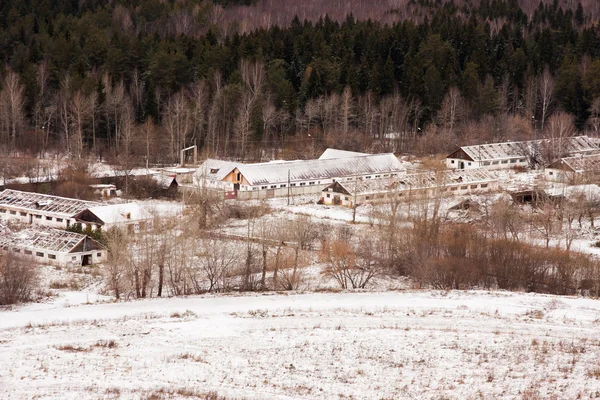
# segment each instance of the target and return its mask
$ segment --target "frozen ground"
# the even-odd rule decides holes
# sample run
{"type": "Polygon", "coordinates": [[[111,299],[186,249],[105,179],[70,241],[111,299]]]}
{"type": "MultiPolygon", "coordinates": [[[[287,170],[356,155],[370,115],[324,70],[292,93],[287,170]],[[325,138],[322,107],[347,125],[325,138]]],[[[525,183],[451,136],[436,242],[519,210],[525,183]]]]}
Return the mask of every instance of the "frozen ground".
{"type": "Polygon", "coordinates": [[[211,390],[232,398],[265,399],[543,399],[591,398],[600,396],[600,300],[498,292],[418,292],[282,294],[192,297],[77,306],[39,309],[35,304],[0,312],[0,385],[4,398],[21,399],[38,397],[61,399],[136,398],[162,398],[166,392],[185,399],[211,390]]]}

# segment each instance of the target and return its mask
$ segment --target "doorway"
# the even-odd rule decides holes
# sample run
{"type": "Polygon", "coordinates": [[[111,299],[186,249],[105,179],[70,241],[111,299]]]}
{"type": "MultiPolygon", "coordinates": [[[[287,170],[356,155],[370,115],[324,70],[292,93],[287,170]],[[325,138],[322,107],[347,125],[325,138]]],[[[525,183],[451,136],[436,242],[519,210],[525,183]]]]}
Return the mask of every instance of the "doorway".
{"type": "Polygon", "coordinates": [[[84,266],[91,265],[92,264],[91,260],[92,256],[91,254],[87,254],[82,256],[82,266],[84,266]]]}

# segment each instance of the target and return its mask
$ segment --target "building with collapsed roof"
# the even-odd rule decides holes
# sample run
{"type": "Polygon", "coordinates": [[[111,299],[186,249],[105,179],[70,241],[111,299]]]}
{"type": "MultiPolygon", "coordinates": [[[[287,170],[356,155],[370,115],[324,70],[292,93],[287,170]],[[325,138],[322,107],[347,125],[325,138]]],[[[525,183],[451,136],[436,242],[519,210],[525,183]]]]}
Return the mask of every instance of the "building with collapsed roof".
{"type": "Polygon", "coordinates": [[[593,154],[589,155],[582,155],[570,157],[564,157],[546,167],[544,172],[546,180],[556,182],[575,184],[597,182],[600,175],[600,154],[593,154]]]}
{"type": "Polygon", "coordinates": [[[123,228],[132,233],[152,227],[153,216],[137,203],[111,204],[111,205],[94,202],[35,193],[6,189],[0,193],[0,221],[22,224],[62,229],[66,229],[79,223],[85,230],[88,226],[93,230],[97,229],[106,230],[116,226],[123,228]]]}
{"type": "Polygon", "coordinates": [[[200,166],[194,178],[195,186],[224,191],[227,198],[250,199],[255,199],[319,193],[327,185],[335,181],[342,181],[356,177],[362,177],[366,179],[374,179],[395,177],[406,173],[406,168],[393,153],[372,155],[328,149],[320,159],[312,160],[278,161],[250,164],[208,159],[200,166]]]}
{"type": "Polygon", "coordinates": [[[6,189],[0,193],[0,220],[9,221],[15,223],[19,223],[65,229],[75,222],[73,216],[87,208],[92,207],[101,206],[101,203],[36,193],[6,189]]]}
{"type": "Polygon", "coordinates": [[[482,170],[473,170],[471,171],[447,171],[414,173],[392,178],[379,180],[357,179],[356,181],[334,182],[324,188],[321,194],[321,203],[329,205],[338,205],[350,207],[367,203],[391,201],[401,201],[436,196],[474,194],[497,190],[498,186],[497,178],[482,170]]]}
{"type": "Polygon", "coordinates": [[[458,169],[462,170],[479,168],[494,169],[521,167],[527,167],[533,165],[546,165],[558,158],[570,155],[600,152],[600,143],[598,139],[585,136],[572,137],[556,139],[547,139],[486,144],[461,147],[446,157],[446,166],[451,169],[458,169]]]}
{"type": "Polygon", "coordinates": [[[52,228],[30,228],[17,232],[5,234],[0,237],[0,248],[13,253],[32,258],[36,263],[57,265],[69,267],[82,266],[103,262],[107,256],[107,250],[98,242],[86,235],[52,228]]]}

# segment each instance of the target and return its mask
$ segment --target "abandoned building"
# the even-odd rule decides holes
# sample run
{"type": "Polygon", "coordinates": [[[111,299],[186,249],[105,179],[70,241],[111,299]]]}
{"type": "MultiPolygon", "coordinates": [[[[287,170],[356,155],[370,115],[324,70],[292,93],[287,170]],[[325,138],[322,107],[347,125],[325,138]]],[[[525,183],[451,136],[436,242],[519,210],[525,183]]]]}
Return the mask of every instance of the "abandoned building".
{"type": "Polygon", "coordinates": [[[328,149],[324,154],[325,158],[313,160],[279,161],[251,164],[247,164],[209,159],[202,164],[195,175],[195,188],[204,187],[225,192],[226,198],[235,198],[244,200],[301,195],[320,193],[324,187],[335,181],[341,181],[352,180],[357,177],[369,180],[383,179],[406,174],[406,168],[393,153],[372,155],[328,149]]]}
{"type": "Polygon", "coordinates": [[[99,203],[43,194],[6,189],[0,193],[0,220],[8,222],[44,226],[55,228],[64,229],[68,228],[74,221],[73,216],[87,208],[101,206],[99,203]]]}
{"type": "Polygon", "coordinates": [[[462,170],[482,168],[491,169],[498,169],[520,167],[529,167],[533,165],[546,165],[558,158],[569,155],[582,154],[588,154],[600,151],[600,143],[597,139],[586,136],[577,136],[559,139],[544,139],[538,140],[485,144],[461,147],[446,157],[446,166],[451,169],[457,169],[462,170]]]}
{"type": "Polygon", "coordinates": [[[548,166],[544,172],[546,180],[550,181],[570,184],[574,185],[577,184],[597,182],[600,175],[600,154],[593,154],[589,155],[581,155],[570,157],[564,157],[548,166]]]}
{"type": "Polygon", "coordinates": [[[101,205],[84,209],[73,217],[76,224],[80,224],[82,229],[101,230],[106,231],[114,227],[124,229],[129,233],[135,233],[152,228],[154,216],[137,203],[126,203],[122,204],[101,205]]]}
{"type": "Polygon", "coordinates": [[[36,263],[56,265],[68,267],[85,266],[105,261],[107,254],[106,249],[99,243],[86,235],[52,228],[29,228],[21,231],[2,235],[0,239],[0,248],[23,256],[32,257],[36,263]]]}
{"type": "Polygon", "coordinates": [[[448,171],[415,173],[397,177],[379,180],[373,180],[359,179],[355,181],[333,182],[324,189],[321,194],[321,203],[328,205],[338,205],[350,207],[367,203],[393,201],[400,201],[437,196],[474,194],[497,190],[498,186],[497,178],[482,170],[475,171],[448,171]]]}

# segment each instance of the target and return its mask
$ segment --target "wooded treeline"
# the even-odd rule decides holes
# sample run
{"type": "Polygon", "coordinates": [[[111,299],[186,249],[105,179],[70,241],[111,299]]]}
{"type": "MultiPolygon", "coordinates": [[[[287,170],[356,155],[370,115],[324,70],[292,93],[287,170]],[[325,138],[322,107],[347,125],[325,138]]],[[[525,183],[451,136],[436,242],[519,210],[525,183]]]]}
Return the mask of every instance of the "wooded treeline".
{"type": "Polygon", "coordinates": [[[532,15],[526,14],[516,0],[484,0],[474,3],[411,1],[416,16],[391,24],[356,20],[351,14],[342,23],[325,17],[313,22],[293,19],[287,27],[271,26],[243,34],[231,24],[224,30],[222,5],[200,0],[170,1],[32,1],[0,3],[0,142],[3,151],[40,153],[51,149],[79,157],[91,151],[100,156],[158,163],[176,162],[179,149],[195,142],[209,155],[245,159],[260,159],[268,156],[267,149],[286,148],[308,157],[326,144],[351,149],[372,149],[427,153],[449,150],[458,144],[532,137],[536,135],[565,135],[585,129],[597,132],[600,125],[600,42],[597,21],[579,2],[575,8],[562,9],[557,1],[540,4],[532,15]]]}

